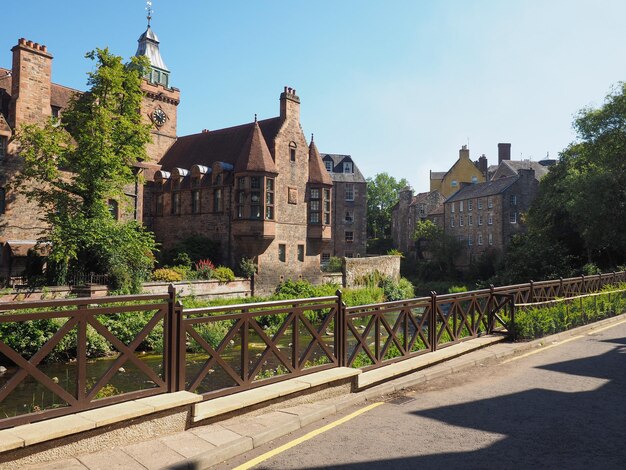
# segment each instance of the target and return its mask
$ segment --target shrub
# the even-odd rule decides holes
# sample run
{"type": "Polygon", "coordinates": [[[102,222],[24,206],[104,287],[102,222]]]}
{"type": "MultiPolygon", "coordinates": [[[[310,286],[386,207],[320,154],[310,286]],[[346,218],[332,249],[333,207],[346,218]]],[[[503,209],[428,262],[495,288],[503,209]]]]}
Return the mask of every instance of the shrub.
{"type": "Polygon", "coordinates": [[[203,279],[207,280],[211,278],[215,269],[214,264],[210,260],[206,259],[205,260],[201,260],[196,263],[195,267],[198,279],[203,279]]]}
{"type": "Polygon", "coordinates": [[[342,272],[343,268],[343,262],[342,258],[336,257],[331,257],[328,262],[327,264],[322,266],[322,271],[327,272],[342,272]]]}
{"type": "Polygon", "coordinates": [[[450,294],[457,293],[467,292],[468,290],[466,286],[450,286],[448,289],[448,293],[450,294]]]}
{"type": "Polygon", "coordinates": [[[183,277],[181,273],[171,268],[161,268],[155,270],[152,275],[153,280],[161,282],[173,282],[182,281],[183,277]]]}
{"type": "Polygon", "coordinates": [[[233,281],[235,278],[234,271],[233,273],[232,269],[224,266],[218,266],[213,272],[213,278],[221,282],[226,282],[233,281]]]}
{"type": "Polygon", "coordinates": [[[173,261],[173,265],[185,267],[189,269],[191,269],[193,263],[188,253],[184,252],[179,252],[175,257],[173,261]]]}
{"type": "Polygon", "coordinates": [[[210,259],[219,262],[221,259],[220,243],[202,235],[191,235],[177,243],[172,249],[162,252],[160,262],[164,265],[170,265],[179,264],[177,258],[184,252],[190,258],[189,268],[194,263],[204,259],[210,259]]]}
{"type": "Polygon", "coordinates": [[[391,277],[386,277],[382,280],[381,285],[386,301],[396,301],[414,297],[414,292],[413,285],[406,278],[402,278],[396,283],[391,277]]]}
{"type": "Polygon", "coordinates": [[[387,251],[387,255],[396,256],[400,256],[401,258],[405,258],[404,257],[403,253],[400,250],[393,248],[387,251]]]}
{"type": "Polygon", "coordinates": [[[257,270],[257,265],[252,259],[243,257],[241,260],[239,266],[239,270],[243,278],[249,279],[253,277],[257,270]]]}

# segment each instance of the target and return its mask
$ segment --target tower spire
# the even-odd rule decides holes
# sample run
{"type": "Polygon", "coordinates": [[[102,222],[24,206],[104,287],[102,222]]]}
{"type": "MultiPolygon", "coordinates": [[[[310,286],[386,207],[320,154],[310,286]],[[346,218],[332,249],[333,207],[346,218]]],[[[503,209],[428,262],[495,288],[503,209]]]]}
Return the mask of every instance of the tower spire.
{"type": "Polygon", "coordinates": [[[150,27],[150,25],[152,17],[153,10],[152,7],[152,1],[148,0],[146,1],[147,21],[147,25],[149,29],[150,27]]]}

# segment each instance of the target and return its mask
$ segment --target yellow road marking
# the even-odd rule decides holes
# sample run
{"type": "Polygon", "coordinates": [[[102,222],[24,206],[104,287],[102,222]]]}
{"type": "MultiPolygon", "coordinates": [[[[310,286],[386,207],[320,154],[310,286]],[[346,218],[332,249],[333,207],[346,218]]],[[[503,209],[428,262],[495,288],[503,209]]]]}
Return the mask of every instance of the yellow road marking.
{"type": "Polygon", "coordinates": [[[270,458],[275,456],[308,440],[340,425],[354,418],[383,404],[383,402],[377,402],[354,412],[342,418],[307,434],[290,442],[270,451],[255,458],[237,467],[232,470],[246,470],[251,468],[270,458]]]}
{"type": "MultiPolygon", "coordinates": [[[[549,345],[535,350],[530,352],[507,360],[502,362],[502,364],[506,364],[541,352],[554,347],[559,346],[566,343],[574,340],[579,339],[584,337],[584,335],[578,335],[573,337],[559,342],[555,344],[549,345]]],[[[587,335],[591,335],[612,328],[621,324],[626,323],[626,319],[625,321],[616,322],[601,328],[591,330],[587,335]]]]}

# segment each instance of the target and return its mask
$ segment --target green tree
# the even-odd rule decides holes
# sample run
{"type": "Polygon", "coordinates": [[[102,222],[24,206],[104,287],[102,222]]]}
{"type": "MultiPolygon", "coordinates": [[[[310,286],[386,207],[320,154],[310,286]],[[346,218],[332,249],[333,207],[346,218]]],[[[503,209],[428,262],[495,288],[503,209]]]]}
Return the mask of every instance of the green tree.
{"type": "Polygon", "coordinates": [[[127,291],[136,290],[142,277],[150,270],[153,264],[152,252],[155,247],[153,236],[134,221],[120,222],[114,219],[109,209],[111,199],[130,207],[130,202],[124,194],[124,186],[135,181],[131,165],[146,158],[145,145],[150,140],[149,127],[142,123],[139,111],[143,94],[140,85],[147,62],[145,58],[133,58],[126,64],[120,58],[109,53],[108,49],[98,49],[85,56],[96,63],[94,71],[88,74],[88,92],[74,95],[60,121],[52,119],[44,125],[27,125],[20,129],[16,137],[24,163],[22,172],[16,179],[16,188],[41,207],[50,230],[41,237],[40,242],[49,242],[51,249],[49,256],[57,281],[62,281],[64,271],[108,273],[114,286],[127,291]]]}
{"type": "Polygon", "coordinates": [[[511,280],[523,273],[533,279],[572,275],[579,272],[586,263],[593,263],[606,270],[611,269],[626,262],[626,233],[622,228],[626,215],[626,124],[626,84],[622,83],[612,90],[601,107],[581,109],[573,124],[579,138],[561,153],[559,162],[550,168],[549,174],[541,181],[539,193],[528,214],[528,234],[513,243],[505,260],[506,268],[504,274],[511,280]]]}
{"type": "Polygon", "coordinates": [[[391,209],[396,203],[399,197],[398,192],[408,186],[408,181],[403,178],[398,181],[393,177],[385,173],[379,173],[373,178],[367,178],[367,224],[368,236],[372,238],[382,238],[389,237],[391,233],[391,209]]]}
{"type": "Polygon", "coordinates": [[[455,261],[462,251],[462,245],[455,237],[445,234],[443,229],[429,220],[417,222],[413,238],[418,242],[418,256],[421,258],[428,258],[428,261],[422,261],[420,270],[423,278],[451,279],[456,276],[455,261]]]}

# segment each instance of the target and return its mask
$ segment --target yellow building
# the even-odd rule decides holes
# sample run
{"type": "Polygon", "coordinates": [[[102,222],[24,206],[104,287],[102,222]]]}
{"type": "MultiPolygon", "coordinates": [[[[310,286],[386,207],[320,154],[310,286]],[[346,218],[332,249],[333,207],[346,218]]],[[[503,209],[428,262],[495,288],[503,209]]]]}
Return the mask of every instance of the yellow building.
{"type": "Polygon", "coordinates": [[[481,183],[486,181],[487,160],[485,156],[481,156],[477,162],[471,162],[469,150],[466,145],[463,145],[459,152],[459,158],[447,172],[430,172],[430,191],[438,191],[447,198],[457,192],[461,187],[463,183],[481,183]]]}

